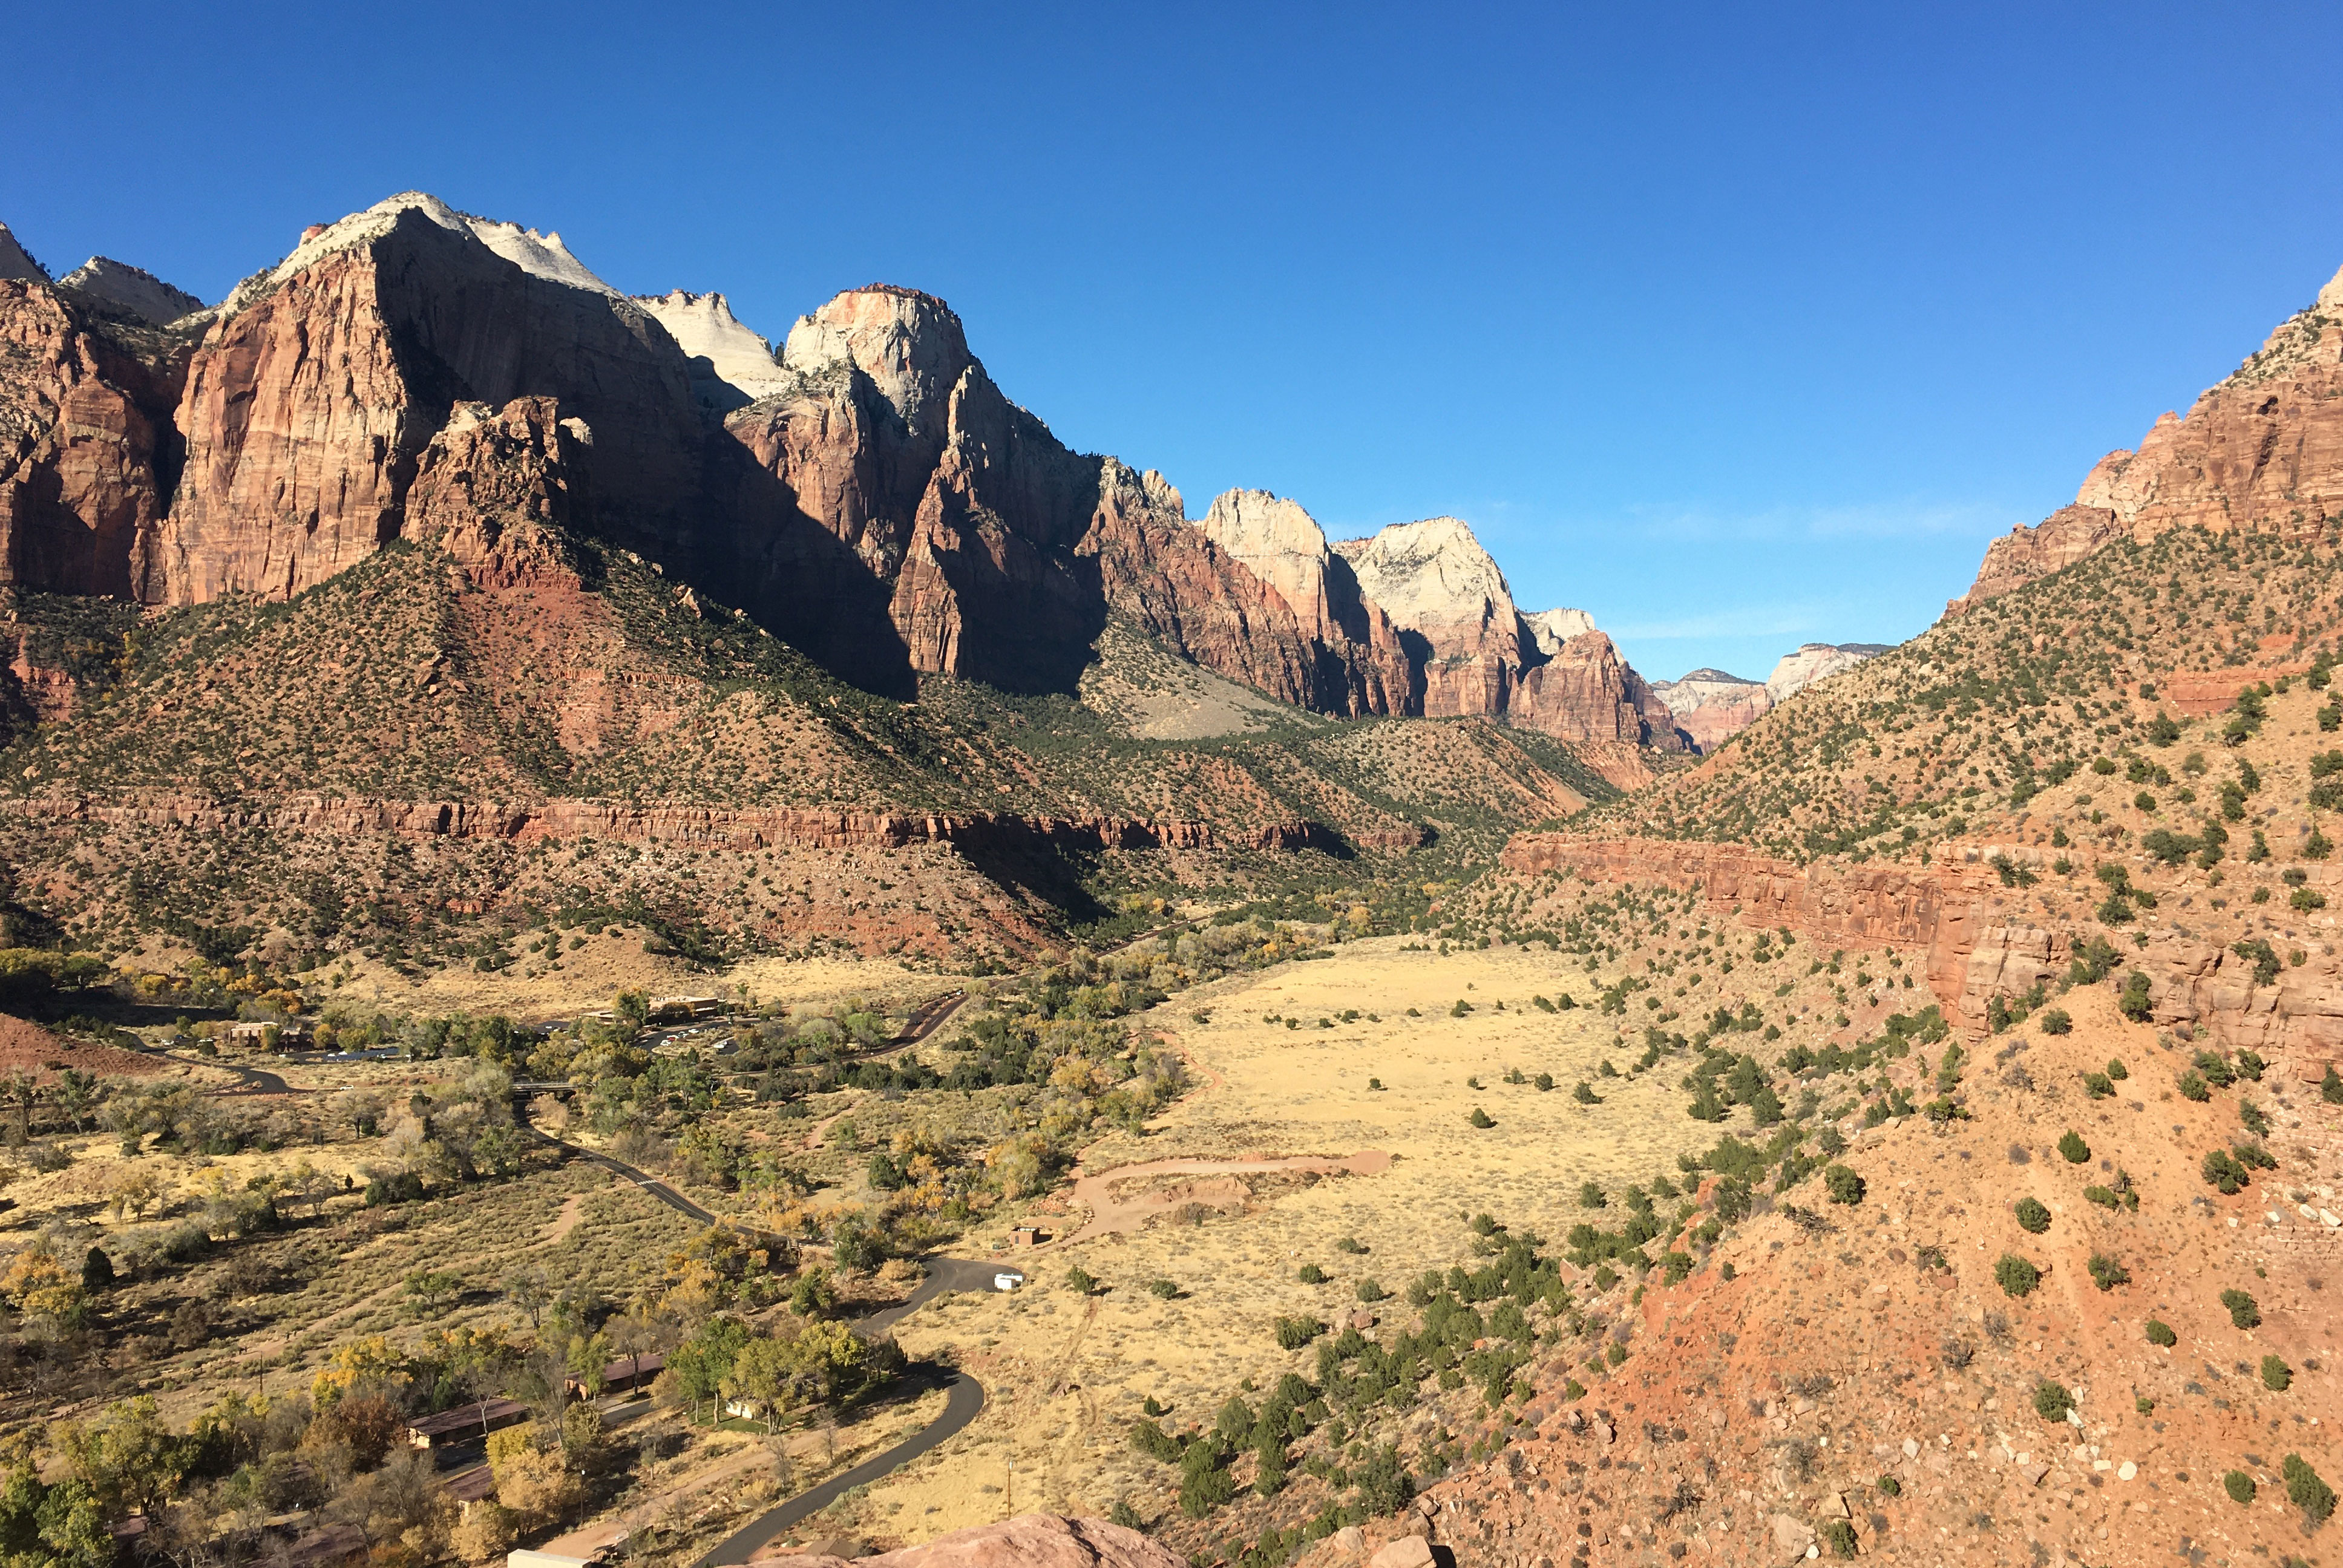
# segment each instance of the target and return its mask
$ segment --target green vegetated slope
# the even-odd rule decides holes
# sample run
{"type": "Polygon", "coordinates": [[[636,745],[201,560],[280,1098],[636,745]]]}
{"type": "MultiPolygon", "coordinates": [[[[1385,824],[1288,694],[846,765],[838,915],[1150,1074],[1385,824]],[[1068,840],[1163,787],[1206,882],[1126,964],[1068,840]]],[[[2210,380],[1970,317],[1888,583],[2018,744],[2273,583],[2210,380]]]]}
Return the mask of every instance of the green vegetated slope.
{"type": "Polygon", "coordinates": [[[2026,810],[2041,789],[2066,781],[2098,757],[2172,745],[2182,733],[2166,686],[2177,673],[2242,672],[2278,663],[2303,666],[2335,645],[2341,557],[2332,536],[2311,541],[2187,528],[2143,544],[2122,539],[2077,564],[1938,626],[1857,668],[1808,689],[1731,740],[1707,763],[1589,812],[1573,825],[1592,831],[1743,842],[1793,859],[1899,853],[1946,839],[1988,834],[2026,810]]]}
{"type": "MultiPolygon", "coordinates": [[[[845,685],[746,618],[677,588],[638,557],[578,546],[577,569],[494,590],[471,587],[437,550],[402,545],[287,602],[226,601],[143,620],[84,600],[25,596],[15,604],[16,635],[47,678],[48,722],[21,725],[0,760],[0,830],[27,902],[45,906],[79,936],[126,943],[146,929],[315,924],[301,913],[321,906],[365,929],[448,921],[448,905],[630,908],[673,895],[768,949],[784,927],[769,860],[691,868],[656,849],[565,875],[544,849],[416,831],[300,827],[298,807],[309,799],[522,809],[575,799],[730,811],[781,809],[1202,823],[1231,868],[1284,886],[1338,872],[1343,857],[1433,842],[1447,856],[1492,854],[1508,832],[1614,793],[1562,743],[1482,720],[1342,722],[1268,703],[1229,733],[1158,739],[1075,696],[1021,697],[937,677],[908,705],[845,685]],[[125,806],[249,812],[245,821],[121,823],[105,813],[125,806]],[[1315,823],[1314,853],[1262,852],[1265,831],[1315,823]]],[[[1111,869],[1091,863],[982,868],[1042,919],[1091,901],[1079,887],[1161,878],[1161,864],[1111,869]]],[[[962,896],[949,877],[907,905],[890,934],[962,896]]]]}

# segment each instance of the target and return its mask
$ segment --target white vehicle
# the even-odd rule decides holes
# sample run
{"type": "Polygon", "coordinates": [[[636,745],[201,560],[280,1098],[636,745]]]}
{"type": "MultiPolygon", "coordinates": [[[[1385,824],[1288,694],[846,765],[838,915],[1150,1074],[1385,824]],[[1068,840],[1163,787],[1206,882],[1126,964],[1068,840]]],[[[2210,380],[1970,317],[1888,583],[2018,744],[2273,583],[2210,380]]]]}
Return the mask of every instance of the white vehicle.
{"type": "Polygon", "coordinates": [[[1021,1271],[1009,1271],[996,1273],[993,1279],[993,1284],[996,1291],[1006,1292],[1014,1291],[1024,1282],[1024,1276],[1021,1271]]]}

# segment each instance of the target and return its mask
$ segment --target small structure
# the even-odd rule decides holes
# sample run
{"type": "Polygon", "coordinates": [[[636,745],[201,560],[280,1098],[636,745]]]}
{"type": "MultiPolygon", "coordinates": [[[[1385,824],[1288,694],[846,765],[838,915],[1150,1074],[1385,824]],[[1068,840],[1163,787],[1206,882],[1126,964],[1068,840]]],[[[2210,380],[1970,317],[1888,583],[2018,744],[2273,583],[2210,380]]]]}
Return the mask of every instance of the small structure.
{"type": "Polygon", "coordinates": [[[1025,1275],[1021,1270],[1005,1269],[993,1275],[993,1289],[1001,1292],[1013,1292],[1025,1284],[1025,1275]]]}
{"type": "Polygon", "coordinates": [[[462,1442],[523,1422],[528,1415],[528,1407],[517,1400],[498,1398],[459,1406],[411,1422],[405,1430],[411,1447],[425,1450],[462,1442]]]}
{"type": "Polygon", "coordinates": [[[1034,1247],[1041,1243],[1045,1234],[1040,1228],[1029,1225],[1014,1227],[1011,1232],[1011,1240],[1013,1246],[1022,1249],[1034,1247]]]}
{"type": "Polygon", "coordinates": [[[655,1018],[676,1017],[697,1019],[712,1016],[721,1010],[720,999],[712,996],[698,997],[679,995],[651,999],[649,1003],[649,1015],[655,1018]]]}
{"type": "MultiPolygon", "coordinates": [[[[607,1392],[648,1387],[664,1367],[664,1354],[650,1352],[639,1357],[629,1356],[612,1361],[603,1369],[602,1386],[607,1392]]],[[[587,1391],[580,1379],[565,1379],[565,1388],[572,1398],[587,1398],[587,1391]]]]}
{"type": "Polygon", "coordinates": [[[305,1020],[290,1020],[286,1021],[244,1020],[229,1024],[225,1036],[231,1044],[256,1048],[272,1048],[279,1050],[296,1050],[305,1048],[311,1040],[310,1027],[305,1020]]]}

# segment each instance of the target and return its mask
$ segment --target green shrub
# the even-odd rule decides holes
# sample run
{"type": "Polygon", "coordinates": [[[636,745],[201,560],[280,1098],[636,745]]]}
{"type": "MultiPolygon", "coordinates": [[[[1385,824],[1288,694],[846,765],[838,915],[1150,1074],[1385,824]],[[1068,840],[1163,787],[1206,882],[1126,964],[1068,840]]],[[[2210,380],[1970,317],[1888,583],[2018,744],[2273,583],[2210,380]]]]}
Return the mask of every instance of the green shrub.
{"type": "Polygon", "coordinates": [[[1578,1201],[1583,1208],[1600,1209],[1607,1206],[1607,1198],[1601,1186],[1591,1181],[1585,1181],[1580,1186],[1578,1201]]]}
{"type": "Polygon", "coordinates": [[[2200,1165],[2200,1172],[2204,1180],[2225,1194],[2236,1194],[2250,1183],[2250,1172],[2230,1151],[2217,1149],[2205,1155],[2200,1165]]]}
{"type": "Polygon", "coordinates": [[[2283,1392],[2288,1389],[2293,1380],[2292,1369],[2277,1354],[2265,1354],[2259,1364],[2259,1375],[2266,1387],[2274,1392],[2283,1392]]]}
{"type": "Polygon", "coordinates": [[[2082,1076],[2087,1093],[2093,1099],[2111,1098],[2115,1091],[2112,1081],[2106,1074],[2095,1072],[2086,1072],[2082,1076]]]}
{"type": "Polygon", "coordinates": [[[2101,1207],[2112,1210],[2119,1206],[2121,1198],[2115,1191],[2106,1186],[2095,1184],[2085,1188],[2084,1194],[2087,1201],[2101,1207]]]}
{"type": "Polygon", "coordinates": [[[2210,1099],[2209,1088],[2204,1079],[2193,1070],[2187,1070],[2180,1074],[2176,1082],[2176,1087],[2184,1099],[2196,1102],[2205,1102],[2210,1099]]]}
{"type": "Polygon", "coordinates": [[[1822,1544],[1827,1547],[1835,1557],[1850,1560],[1856,1555],[1857,1539],[1852,1522],[1843,1518],[1830,1518],[1823,1521],[1818,1532],[1822,1544]]]}
{"type": "Polygon", "coordinates": [[[2110,1079],[2118,1081],[2128,1079],[2128,1071],[2123,1061],[2119,1059],[2110,1059],[2105,1070],[2110,1079]]]}
{"type": "Polygon", "coordinates": [[[2024,1298],[2037,1287],[2040,1278],[2039,1270],[2027,1260],[2016,1254],[2005,1253],[1996,1262],[1994,1271],[1995,1280],[2006,1295],[2013,1298],[2024,1298]]]}
{"type": "Polygon", "coordinates": [[[1066,1277],[1067,1285],[1083,1296],[1091,1295],[1099,1289],[1099,1282],[1079,1264],[1069,1268],[1066,1277]]]}
{"type": "Polygon", "coordinates": [[[2223,1478],[2223,1488],[2232,1501],[2241,1505],[2251,1505],[2258,1490],[2253,1477],[2241,1471],[2232,1470],[2226,1473],[2223,1478]]]}
{"type": "Polygon", "coordinates": [[[1161,1300],[1172,1300],[1176,1298],[1179,1293],[1179,1289],[1173,1282],[1166,1278],[1160,1278],[1150,1282],[1147,1288],[1151,1294],[1161,1300]]]}
{"type": "Polygon", "coordinates": [[[2145,1325],[2146,1338],[2152,1343],[2164,1348],[2170,1348],[2177,1344],[2177,1336],[2172,1329],[2159,1320],[2149,1319],[2145,1325]]]}
{"type": "Polygon", "coordinates": [[[2041,1419],[2054,1422],[2064,1422],[2076,1405],[2072,1392],[2064,1385],[2046,1379],[2039,1382],[2033,1396],[2034,1406],[2041,1419]]]}
{"type": "Polygon", "coordinates": [[[1183,1452],[1178,1441],[1166,1432],[1153,1420],[1142,1419],[1133,1423],[1130,1434],[1133,1447],[1141,1452],[1164,1462],[1178,1462],[1183,1452]]]}
{"type": "Polygon", "coordinates": [[[2337,1503],[2337,1493],[2298,1453],[2288,1453],[2283,1460],[2281,1471],[2287,1485],[2289,1501],[2303,1511],[2306,1523],[2311,1529],[2322,1524],[2334,1513],[2337,1503]]]}
{"type": "Polygon", "coordinates": [[[2219,1297],[2220,1304],[2229,1312],[2233,1326],[2240,1330],[2249,1330],[2258,1326],[2262,1320],[2255,1298],[2241,1290],[2229,1289],[2222,1292],[2219,1297]]]}
{"type": "Polygon", "coordinates": [[[2320,1083],[2321,1101],[2331,1105],[2343,1105],[2343,1073],[2338,1073],[2336,1064],[2328,1063],[2320,1083]]]}
{"type": "Polygon", "coordinates": [[[2128,1272],[2117,1261],[2104,1254],[2094,1252],[2088,1260],[2087,1267],[2091,1278],[2103,1292],[2112,1291],[2116,1286],[2130,1282],[2131,1277],[2128,1272]]]}
{"type": "Polygon", "coordinates": [[[1363,1279],[1356,1284],[1355,1294],[1360,1302],[1369,1303],[1378,1302],[1385,1299],[1388,1293],[1379,1282],[1371,1277],[1363,1279]]]}
{"type": "Polygon", "coordinates": [[[1328,1282],[1329,1277],[1320,1265],[1312,1262],[1301,1265],[1297,1276],[1301,1283],[1317,1285],[1328,1282]]]}
{"type": "Polygon", "coordinates": [[[1275,1337],[1282,1350],[1292,1351],[1302,1349],[1325,1332],[1325,1326],[1317,1321],[1306,1318],[1281,1317],[1275,1322],[1275,1337]]]}
{"type": "Polygon", "coordinates": [[[1850,1206],[1859,1204],[1865,1196],[1865,1185],[1864,1178],[1853,1169],[1843,1164],[1835,1163],[1825,1168],[1824,1178],[1829,1199],[1832,1202],[1850,1206]]]}
{"type": "Polygon", "coordinates": [[[1477,1129],[1486,1130],[1493,1127],[1495,1123],[1482,1108],[1475,1106],[1468,1119],[1470,1125],[1477,1129]]]}
{"type": "Polygon", "coordinates": [[[2032,1234],[2040,1234],[2046,1231],[2051,1222],[2051,1215],[2047,1208],[2031,1196],[2021,1199],[2015,1206],[2016,1217],[2022,1229],[2032,1234]]]}
{"type": "Polygon", "coordinates": [[[2062,1009],[2051,1008],[2045,1010],[2039,1015],[2038,1023],[2044,1033],[2054,1036],[2062,1036],[2071,1032],[2072,1021],[2069,1013],[2062,1009]]]}
{"type": "Polygon", "coordinates": [[[1901,1489],[1900,1480],[1891,1473],[1883,1473],[1875,1483],[1875,1488],[1882,1495],[1892,1497],[1900,1496],[1901,1489]]]}
{"type": "Polygon", "coordinates": [[[2077,1133],[2070,1130],[2063,1134],[2056,1146],[2059,1152],[2069,1163],[2080,1164],[2087,1161],[2092,1155],[2088,1146],[2077,1133]]]}

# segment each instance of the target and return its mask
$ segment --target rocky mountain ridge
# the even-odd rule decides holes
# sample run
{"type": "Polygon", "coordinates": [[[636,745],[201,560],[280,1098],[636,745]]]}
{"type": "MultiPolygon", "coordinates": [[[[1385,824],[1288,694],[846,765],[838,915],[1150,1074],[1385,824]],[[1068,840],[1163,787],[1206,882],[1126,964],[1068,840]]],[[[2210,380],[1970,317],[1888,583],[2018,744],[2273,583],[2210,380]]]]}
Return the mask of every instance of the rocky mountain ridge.
{"type": "MultiPolygon", "coordinates": [[[[41,591],[128,593],[159,608],[302,593],[410,531],[408,488],[454,406],[550,398],[577,447],[566,527],[653,558],[872,689],[906,694],[920,674],[940,673],[1022,689],[1071,690],[1108,615],[1119,615],[1183,658],[1287,703],[1338,715],[1485,716],[1624,751],[1614,769],[1632,776],[1635,748],[1685,749],[1664,706],[1582,614],[1523,618],[1470,530],[1452,518],[1400,528],[1376,562],[1410,538],[1433,545],[1424,594],[1393,576],[1408,612],[1392,614],[1297,506],[1240,491],[1194,522],[1170,482],[1109,458],[1075,455],[992,385],[950,307],[918,291],[880,285],[844,293],[796,322],[778,351],[733,316],[722,295],[624,296],[593,273],[554,235],[467,214],[413,191],[304,232],[291,252],[208,311],[136,269],[94,261],[69,291],[25,259],[27,280],[86,339],[169,317],[176,358],[169,373],[120,391],[160,456],[126,501],[131,529],[73,511],[75,487],[40,457],[18,457],[19,484],[55,494],[88,537],[69,570],[36,553],[15,563],[13,581],[41,591]],[[1442,575],[1453,566],[1490,578],[1480,629],[1468,632],[1442,575]]],[[[24,425],[56,429],[57,394],[15,390],[24,425]]]]}

